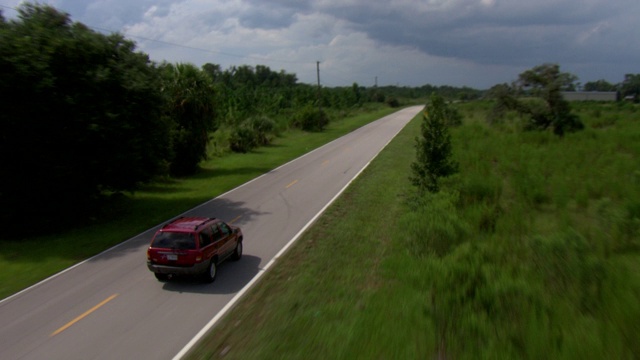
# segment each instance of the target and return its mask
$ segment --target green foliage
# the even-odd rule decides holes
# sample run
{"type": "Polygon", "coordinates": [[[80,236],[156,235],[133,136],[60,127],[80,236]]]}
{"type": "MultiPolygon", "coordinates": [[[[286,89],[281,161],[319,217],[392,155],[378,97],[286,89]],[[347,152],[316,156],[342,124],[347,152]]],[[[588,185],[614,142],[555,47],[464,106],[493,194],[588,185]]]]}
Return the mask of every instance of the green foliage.
{"type": "Polygon", "coordinates": [[[322,131],[329,123],[329,118],[326,112],[311,105],[307,105],[300,110],[295,116],[293,123],[294,126],[306,131],[322,131]]]}
{"type": "Polygon", "coordinates": [[[466,240],[471,233],[469,225],[464,220],[460,218],[456,210],[456,205],[458,201],[458,197],[452,194],[439,192],[434,194],[426,192],[412,199],[409,204],[409,209],[400,220],[400,226],[404,229],[407,249],[416,256],[427,256],[432,255],[443,257],[453,250],[456,246],[466,240]]]}
{"type": "Polygon", "coordinates": [[[162,90],[166,100],[166,115],[174,122],[174,128],[172,140],[173,157],[170,168],[173,175],[185,175],[194,173],[200,161],[206,158],[207,146],[209,139],[208,134],[216,130],[218,126],[216,119],[213,81],[203,71],[190,64],[163,64],[161,68],[163,78],[162,90]]]}
{"type": "Polygon", "coordinates": [[[233,152],[245,153],[253,149],[258,146],[257,136],[257,131],[251,126],[247,123],[242,123],[234,129],[229,140],[230,148],[233,152]]]}
{"type": "Polygon", "coordinates": [[[466,242],[458,247],[448,256],[438,261],[426,261],[432,279],[429,283],[430,304],[427,316],[434,322],[439,355],[453,358],[490,357],[511,358],[522,357],[522,338],[526,333],[531,314],[541,311],[543,307],[535,288],[524,279],[511,276],[499,255],[485,244],[466,242]]]}
{"type": "Polygon", "coordinates": [[[254,67],[246,65],[238,66],[233,66],[223,71],[218,64],[204,64],[202,69],[215,84],[217,89],[216,96],[218,107],[218,115],[223,123],[235,125],[256,113],[268,116],[276,116],[293,107],[297,107],[297,103],[302,98],[306,101],[308,97],[315,98],[315,92],[311,94],[301,90],[303,86],[296,84],[298,78],[293,74],[289,74],[283,71],[278,72],[272,71],[269,67],[262,65],[254,67]]]}
{"type": "Polygon", "coordinates": [[[583,91],[594,91],[607,92],[616,91],[618,87],[614,84],[612,84],[603,79],[599,80],[585,83],[583,91]]]}
{"type": "Polygon", "coordinates": [[[398,99],[394,97],[390,96],[391,97],[387,97],[386,102],[390,107],[395,108],[399,107],[400,105],[400,103],[398,99]]]}
{"type": "Polygon", "coordinates": [[[274,134],[276,125],[273,120],[265,116],[259,116],[257,117],[253,117],[246,120],[236,127],[231,136],[230,141],[230,149],[235,152],[245,153],[256,147],[267,145],[271,142],[271,138],[274,134]]]}
{"type": "Polygon", "coordinates": [[[577,78],[572,74],[560,72],[559,66],[555,64],[544,64],[521,73],[518,80],[512,88],[505,84],[493,87],[491,93],[497,101],[494,110],[489,117],[491,122],[495,123],[497,119],[503,117],[506,111],[512,110],[528,118],[524,128],[528,130],[542,130],[551,129],[555,135],[563,136],[567,132],[574,132],[585,128],[578,116],[572,113],[570,105],[562,96],[561,91],[576,89],[574,84],[577,78]],[[523,93],[531,96],[535,99],[520,99],[516,96],[523,93]]]}
{"type": "Polygon", "coordinates": [[[92,31],[82,24],[72,23],[68,16],[46,5],[25,4],[20,7],[18,19],[3,24],[0,30],[0,96],[8,106],[0,113],[0,121],[4,127],[1,142],[0,159],[8,171],[1,181],[0,202],[2,206],[1,223],[21,227],[20,219],[48,214],[45,218],[58,226],[64,222],[63,216],[73,209],[75,213],[94,207],[104,191],[134,190],[138,184],[165,172],[168,153],[166,144],[169,140],[170,123],[163,116],[158,72],[145,54],[135,52],[135,45],[118,34],[106,36],[92,31]]]}
{"type": "Polygon", "coordinates": [[[637,103],[640,98],[640,74],[625,74],[625,78],[620,87],[621,91],[623,97],[630,97],[637,103]]]}
{"type": "Polygon", "coordinates": [[[530,242],[531,258],[535,267],[534,268],[541,276],[546,290],[554,292],[556,296],[571,297],[573,302],[580,306],[578,310],[593,313],[602,300],[602,284],[605,279],[604,259],[581,234],[572,229],[568,229],[565,233],[534,237],[530,242]]]}
{"type": "Polygon", "coordinates": [[[257,141],[260,146],[267,145],[271,143],[272,136],[276,136],[276,122],[270,118],[266,116],[257,116],[249,119],[250,123],[257,133],[258,141],[257,141]]]}
{"type": "MultiPolygon", "coordinates": [[[[442,189],[437,195],[457,205],[439,206],[441,200],[430,198],[431,215],[414,216],[406,215],[416,211],[412,201],[400,221],[402,244],[418,226],[426,230],[432,218],[455,219],[459,224],[478,225],[475,231],[464,233],[442,252],[442,244],[422,242],[425,246],[417,260],[411,269],[418,272],[405,280],[430,301],[425,314],[434,324],[438,356],[460,358],[527,358],[602,357],[635,358],[639,354],[633,333],[638,330],[640,285],[640,276],[629,276],[629,268],[620,254],[637,261],[640,207],[634,199],[639,190],[635,175],[626,175],[640,152],[628,132],[637,125],[633,118],[625,119],[620,110],[605,110],[609,105],[597,105],[604,117],[618,117],[618,121],[604,132],[572,134],[562,141],[550,134],[508,132],[494,127],[489,132],[479,126],[454,132],[462,168],[461,184],[448,184],[461,192],[456,202],[457,191],[442,189]],[[609,184],[606,178],[629,177],[630,186],[609,184]],[[594,150],[602,155],[592,157],[587,166],[581,159],[594,150]],[[597,186],[586,179],[594,172],[601,174],[597,186]],[[614,143],[625,149],[625,156],[608,147],[614,143]],[[491,232],[483,231],[482,223],[492,223],[491,232]]],[[[440,220],[442,227],[452,229],[451,220],[440,220]]],[[[594,104],[584,104],[584,111],[594,112],[594,104]]],[[[452,235],[439,235],[444,240],[452,235]]],[[[424,230],[427,240],[431,232],[424,230]]]]}
{"type": "Polygon", "coordinates": [[[423,121],[421,127],[421,136],[416,138],[416,161],[411,165],[412,173],[411,182],[421,190],[425,190],[431,192],[437,192],[439,188],[438,182],[440,177],[446,177],[457,172],[457,163],[451,159],[452,153],[451,144],[451,140],[447,125],[448,120],[454,112],[449,107],[440,96],[433,94],[423,116],[423,121]]]}

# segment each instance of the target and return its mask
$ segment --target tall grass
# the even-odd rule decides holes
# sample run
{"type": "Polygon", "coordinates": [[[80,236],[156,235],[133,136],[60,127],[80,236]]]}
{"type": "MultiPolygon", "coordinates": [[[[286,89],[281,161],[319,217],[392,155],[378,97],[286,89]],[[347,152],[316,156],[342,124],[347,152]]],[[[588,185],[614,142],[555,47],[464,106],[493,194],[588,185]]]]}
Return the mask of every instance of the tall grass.
{"type": "Polygon", "coordinates": [[[465,125],[451,130],[455,158],[460,164],[460,173],[445,180],[440,193],[418,196],[408,181],[410,164],[414,157],[413,140],[419,130],[419,118],[411,122],[346,192],[198,348],[191,357],[236,359],[261,358],[349,359],[354,358],[488,358],[492,359],[603,358],[631,359],[640,357],[640,181],[640,121],[636,106],[624,104],[577,104],[575,109],[587,126],[585,130],[561,138],[547,132],[521,132],[511,120],[489,126],[484,119],[491,106],[485,103],[461,104],[465,125]]]}

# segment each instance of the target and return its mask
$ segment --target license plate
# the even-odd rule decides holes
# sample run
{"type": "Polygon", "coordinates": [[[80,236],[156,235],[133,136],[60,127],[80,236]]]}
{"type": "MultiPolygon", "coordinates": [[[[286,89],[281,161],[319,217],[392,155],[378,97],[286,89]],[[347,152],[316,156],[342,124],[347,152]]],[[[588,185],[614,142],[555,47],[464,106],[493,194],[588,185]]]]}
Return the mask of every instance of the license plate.
{"type": "Polygon", "coordinates": [[[167,256],[167,260],[172,261],[176,261],[178,259],[178,255],[174,254],[168,254],[167,256]]]}

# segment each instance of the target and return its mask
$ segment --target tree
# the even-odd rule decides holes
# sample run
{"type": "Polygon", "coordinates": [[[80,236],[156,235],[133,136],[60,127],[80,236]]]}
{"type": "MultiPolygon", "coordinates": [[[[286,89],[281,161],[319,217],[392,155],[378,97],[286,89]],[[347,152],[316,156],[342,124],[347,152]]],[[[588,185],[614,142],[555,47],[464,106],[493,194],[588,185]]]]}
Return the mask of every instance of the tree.
{"type": "Polygon", "coordinates": [[[210,76],[214,83],[215,82],[220,81],[222,76],[222,73],[221,66],[217,64],[216,64],[207,63],[202,66],[202,70],[207,74],[210,76]]]}
{"type": "Polygon", "coordinates": [[[452,158],[451,140],[448,128],[449,116],[454,113],[445,102],[441,96],[432,94],[423,115],[423,121],[421,125],[421,136],[416,138],[415,149],[416,147],[416,161],[411,164],[413,176],[411,178],[412,183],[422,191],[426,190],[430,192],[439,192],[439,186],[438,182],[440,178],[450,176],[458,171],[458,164],[452,158]]]}
{"type": "Polygon", "coordinates": [[[640,94],[640,74],[625,74],[625,78],[621,85],[622,96],[626,97],[629,96],[633,97],[634,101],[638,101],[640,94]]]}
{"type": "Polygon", "coordinates": [[[25,4],[20,7],[18,19],[2,23],[0,30],[0,97],[6,105],[0,115],[3,131],[0,135],[0,160],[5,170],[0,180],[0,223],[21,227],[20,219],[30,220],[33,216],[51,221],[48,226],[57,225],[66,218],[77,220],[81,215],[90,213],[106,191],[117,192],[130,190],[164,172],[167,155],[165,143],[168,138],[169,128],[163,116],[158,71],[145,54],[135,52],[135,45],[118,34],[104,35],[92,31],[82,24],[72,22],[68,15],[46,5],[25,4]],[[71,217],[65,216],[71,211],[75,214],[71,217]]]}
{"type": "Polygon", "coordinates": [[[187,175],[195,172],[200,161],[206,158],[206,151],[209,138],[209,132],[215,131],[218,126],[216,119],[213,82],[210,76],[192,64],[179,64],[175,65],[166,63],[161,66],[163,77],[163,83],[162,90],[166,98],[166,115],[173,120],[174,127],[172,137],[173,156],[170,167],[171,173],[175,175],[187,175]]]}
{"type": "Polygon", "coordinates": [[[617,86],[606,81],[606,80],[602,79],[594,82],[589,82],[585,83],[584,87],[584,91],[591,91],[610,92],[615,91],[617,90],[617,86]]]}
{"type": "Polygon", "coordinates": [[[561,91],[566,91],[574,89],[577,78],[572,74],[560,72],[559,66],[555,64],[544,64],[521,73],[518,80],[510,87],[501,86],[492,88],[494,94],[497,94],[496,103],[493,115],[504,113],[507,110],[514,110],[528,118],[525,129],[531,130],[536,129],[540,130],[551,129],[557,135],[562,136],[566,132],[572,132],[585,128],[578,116],[572,113],[570,105],[563,97],[561,91]],[[524,99],[517,97],[521,94],[528,95],[524,99]]]}

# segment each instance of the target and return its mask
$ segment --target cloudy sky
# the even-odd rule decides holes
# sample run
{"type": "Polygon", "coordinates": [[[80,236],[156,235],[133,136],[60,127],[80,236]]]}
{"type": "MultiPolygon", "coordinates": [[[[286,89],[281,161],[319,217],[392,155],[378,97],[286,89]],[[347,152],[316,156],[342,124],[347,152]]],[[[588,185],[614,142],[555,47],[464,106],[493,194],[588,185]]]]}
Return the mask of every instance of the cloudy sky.
{"type": "MultiPolygon", "coordinates": [[[[316,61],[320,61],[320,79],[324,86],[341,86],[356,83],[364,86],[383,85],[418,86],[425,84],[463,86],[485,89],[499,83],[512,82],[522,71],[544,63],[558,63],[563,71],[573,73],[583,83],[602,79],[619,84],[627,73],[640,73],[640,0],[39,0],[70,14],[73,21],[81,22],[97,30],[123,33],[154,61],[187,62],[200,66],[206,63],[220,64],[224,69],[234,65],[265,65],[276,71],[295,73],[301,82],[316,83],[316,61]]],[[[13,18],[20,0],[0,0],[1,9],[6,18],[13,18]]]]}

